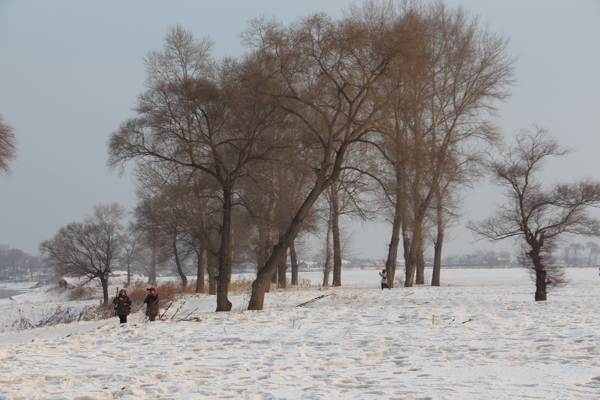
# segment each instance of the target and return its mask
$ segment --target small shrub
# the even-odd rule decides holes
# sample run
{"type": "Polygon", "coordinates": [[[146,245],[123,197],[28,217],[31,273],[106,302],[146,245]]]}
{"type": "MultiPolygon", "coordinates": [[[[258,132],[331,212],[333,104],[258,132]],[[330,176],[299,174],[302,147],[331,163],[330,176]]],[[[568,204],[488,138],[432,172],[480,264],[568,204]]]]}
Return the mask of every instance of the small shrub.
{"type": "Polygon", "coordinates": [[[403,287],[405,282],[403,278],[402,279],[402,274],[398,274],[398,272],[395,277],[394,283],[394,287],[403,287]]]}
{"type": "MultiPolygon", "coordinates": [[[[86,286],[77,286],[66,290],[67,298],[70,301],[76,301],[91,300],[96,298],[96,291],[90,287],[86,286]]],[[[63,290],[65,289],[60,289],[63,290]]]]}

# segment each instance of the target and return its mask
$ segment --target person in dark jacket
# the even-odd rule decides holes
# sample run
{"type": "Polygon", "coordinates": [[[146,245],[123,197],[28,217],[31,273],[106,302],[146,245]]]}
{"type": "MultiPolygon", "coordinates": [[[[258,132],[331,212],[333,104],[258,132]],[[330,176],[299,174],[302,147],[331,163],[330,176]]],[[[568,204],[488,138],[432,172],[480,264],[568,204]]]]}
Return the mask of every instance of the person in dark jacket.
{"type": "Polygon", "coordinates": [[[121,289],[117,297],[113,298],[113,304],[115,304],[115,308],[117,315],[120,319],[120,323],[127,323],[127,317],[130,313],[132,302],[129,298],[125,289],[121,289]]]}
{"type": "Polygon", "coordinates": [[[381,276],[381,289],[387,288],[390,289],[388,284],[387,281],[387,271],[388,270],[384,269],[378,274],[381,276]]]}
{"type": "Polygon", "coordinates": [[[159,312],[159,297],[156,288],[151,287],[149,290],[150,293],[147,296],[144,301],[145,304],[147,304],[146,315],[150,321],[154,321],[159,312]]]}

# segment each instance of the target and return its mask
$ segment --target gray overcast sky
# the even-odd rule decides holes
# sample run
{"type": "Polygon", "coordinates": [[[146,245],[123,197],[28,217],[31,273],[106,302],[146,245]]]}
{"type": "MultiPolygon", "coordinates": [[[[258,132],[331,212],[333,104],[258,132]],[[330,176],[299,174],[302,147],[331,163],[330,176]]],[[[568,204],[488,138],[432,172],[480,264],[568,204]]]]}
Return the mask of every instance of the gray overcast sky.
{"type": "MultiPolygon", "coordinates": [[[[238,36],[253,17],[261,15],[273,16],[287,23],[311,12],[325,12],[337,18],[350,1],[317,0],[287,1],[276,0],[178,1],[139,0],[65,1],[0,0],[0,113],[15,130],[18,142],[18,157],[9,176],[0,175],[0,243],[37,255],[39,243],[54,236],[59,228],[71,222],[80,221],[91,212],[95,204],[117,202],[131,208],[135,203],[133,185],[128,176],[121,178],[106,169],[108,136],[125,120],[135,115],[131,110],[138,94],[142,92],[145,73],[143,58],[149,51],[161,49],[168,28],[178,23],[198,37],[209,36],[214,42],[214,56],[239,56],[243,51],[238,36]]],[[[449,7],[460,5],[489,24],[492,31],[502,33],[510,38],[509,52],[518,58],[512,99],[500,106],[501,116],[496,122],[509,137],[522,128],[539,124],[549,129],[561,143],[576,150],[571,156],[547,165],[549,181],[587,177],[600,178],[598,151],[600,147],[600,0],[447,0],[449,7]]],[[[464,221],[486,217],[492,211],[499,194],[485,183],[468,194],[465,204],[465,217],[451,233],[453,241],[447,244],[445,254],[469,253],[476,249],[510,249],[510,242],[500,246],[480,242],[473,244],[473,236],[464,229],[464,221]]],[[[383,257],[388,239],[388,229],[381,226],[359,227],[354,232],[354,254],[369,257],[383,257]]]]}

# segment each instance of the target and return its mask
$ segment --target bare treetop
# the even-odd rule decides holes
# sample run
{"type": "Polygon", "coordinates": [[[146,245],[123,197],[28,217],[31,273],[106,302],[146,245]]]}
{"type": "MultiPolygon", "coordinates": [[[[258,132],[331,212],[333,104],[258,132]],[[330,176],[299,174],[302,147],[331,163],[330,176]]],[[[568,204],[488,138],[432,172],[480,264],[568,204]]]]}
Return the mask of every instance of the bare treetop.
{"type": "Polygon", "coordinates": [[[2,116],[0,114],[0,172],[10,173],[10,162],[16,160],[16,138],[13,132],[14,130],[11,126],[5,123],[2,116]]]}

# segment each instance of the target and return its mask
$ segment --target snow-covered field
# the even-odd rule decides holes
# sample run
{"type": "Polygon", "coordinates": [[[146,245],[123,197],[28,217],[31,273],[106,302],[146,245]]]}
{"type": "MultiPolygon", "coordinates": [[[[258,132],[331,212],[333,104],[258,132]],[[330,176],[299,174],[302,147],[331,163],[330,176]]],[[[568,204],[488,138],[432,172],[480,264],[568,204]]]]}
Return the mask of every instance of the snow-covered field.
{"type": "MultiPolygon", "coordinates": [[[[551,291],[546,302],[534,302],[534,285],[522,269],[449,269],[442,272],[443,287],[423,286],[380,291],[377,271],[343,271],[344,287],[320,290],[273,292],[267,294],[264,311],[245,311],[248,294],[230,294],[235,309],[228,313],[214,313],[215,298],[207,296],[187,296],[169,309],[165,320],[146,324],[141,313],[131,315],[127,325],[119,325],[117,318],[95,322],[82,322],[15,332],[8,322],[62,303],[44,288],[1,300],[0,335],[0,399],[417,399],[600,399],[600,320],[596,315],[600,307],[598,269],[568,269],[569,286],[551,291]],[[324,294],[328,296],[298,308],[299,304],[324,294]],[[177,320],[190,314],[191,321],[177,320]],[[176,317],[170,317],[183,304],[176,317]]],[[[319,274],[304,274],[300,277],[320,281],[319,274]]]]}

